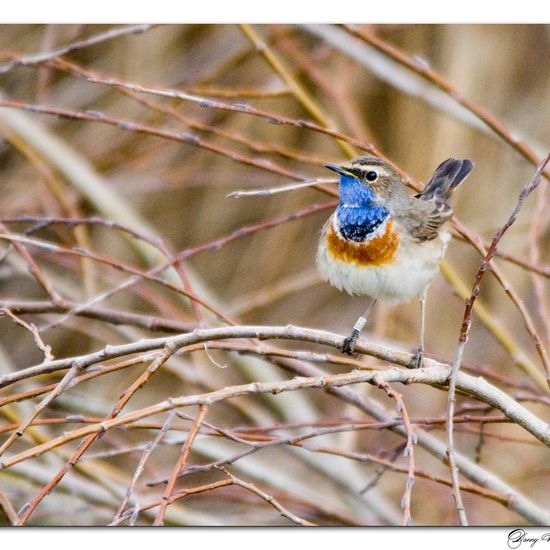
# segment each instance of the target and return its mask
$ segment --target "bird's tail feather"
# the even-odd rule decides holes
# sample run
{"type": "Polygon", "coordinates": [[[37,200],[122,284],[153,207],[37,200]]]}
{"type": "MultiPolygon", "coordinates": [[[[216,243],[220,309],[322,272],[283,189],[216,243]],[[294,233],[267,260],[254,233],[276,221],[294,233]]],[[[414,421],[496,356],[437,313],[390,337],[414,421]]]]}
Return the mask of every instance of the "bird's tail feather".
{"type": "Polygon", "coordinates": [[[435,198],[445,202],[454,189],[465,179],[472,170],[474,166],[473,162],[468,159],[454,159],[450,158],[441,163],[436,169],[422,192],[416,195],[417,198],[428,200],[435,198]]]}

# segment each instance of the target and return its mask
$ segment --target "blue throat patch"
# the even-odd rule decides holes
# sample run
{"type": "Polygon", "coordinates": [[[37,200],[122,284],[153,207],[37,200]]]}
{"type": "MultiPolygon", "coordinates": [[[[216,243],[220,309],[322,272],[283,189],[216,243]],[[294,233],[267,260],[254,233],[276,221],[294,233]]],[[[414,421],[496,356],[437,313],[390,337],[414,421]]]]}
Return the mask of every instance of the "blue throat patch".
{"type": "Polygon", "coordinates": [[[378,203],[373,190],[360,181],[350,176],[340,175],[340,192],[339,205],[336,211],[336,215],[340,232],[344,238],[359,242],[363,241],[369,237],[386,219],[389,215],[389,211],[383,206],[378,203]]]}

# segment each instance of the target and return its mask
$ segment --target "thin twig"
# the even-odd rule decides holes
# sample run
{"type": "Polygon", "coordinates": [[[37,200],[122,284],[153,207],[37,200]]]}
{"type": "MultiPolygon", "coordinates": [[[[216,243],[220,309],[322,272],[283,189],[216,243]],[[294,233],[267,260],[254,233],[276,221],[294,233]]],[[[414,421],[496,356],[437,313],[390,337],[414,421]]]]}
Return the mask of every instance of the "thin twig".
{"type": "MultiPolygon", "coordinates": [[[[364,494],[376,486],[378,482],[381,478],[385,472],[386,472],[390,469],[388,465],[384,464],[380,464],[377,468],[373,477],[369,481],[359,492],[360,494],[364,494]]],[[[406,442],[402,442],[393,449],[389,456],[388,460],[393,464],[396,459],[400,456],[404,449],[407,443],[406,442]]]]}
{"type": "MultiPolygon", "coordinates": [[[[77,465],[79,460],[87,450],[98,438],[103,433],[101,431],[91,434],[85,439],[81,443],[75,452],[65,464],[34,498],[20,519],[19,525],[23,525],[27,522],[31,515],[43,499],[56,487],[66,474],[69,471],[77,465]]],[[[173,355],[175,349],[169,342],[164,348],[162,354],[157,357],[149,366],[147,370],[128,388],[121,395],[111,412],[104,420],[108,420],[116,418],[122,409],[135,394],[135,393],[147,383],[155,372],[173,355]]]]}
{"type": "Polygon", "coordinates": [[[24,328],[32,334],[35,343],[38,348],[43,352],[44,356],[44,361],[50,361],[55,359],[51,352],[51,346],[44,343],[41,337],[37,327],[32,323],[28,323],[21,319],[16,315],[8,308],[0,306],[0,316],[5,315],[12,319],[15,323],[24,328]]]}
{"type": "MultiPolygon", "coordinates": [[[[287,445],[297,446],[311,452],[316,452],[336,455],[366,463],[378,464],[385,471],[389,470],[396,473],[409,475],[409,467],[404,467],[394,464],[392,460],[385,459],[375,455],[362,453],[355,453],[343,450],[309,445],[303,441],[328,433],[316,431],[295,437],[273,438],[260,442],[243,441],[235,437],[234,432],[216,427],[216,431],[231,439],[247,444],[247,449],[220,460],[206,464],[189,467],[180,474],[180,478],[192,474],[209,472],[215,469],[234,464],[240,460],[258,451],[276,446],[287,445]]],[[[506,506],[511,503],[511,496],[491,491],[477,484],[465,484],[464,490],[496,501],[506,506]]],[[[436,475],[432,472],[415,469],[415,477],[433,481],[452,488],[452,481],[436,475]]],[[[147,485],[151,487],[167,483],[169,478],[165,478],[148,482],[147,485]]],[[[405,442],[398,447],[400,454],[406,446],[405,442]]],[[[379,423],[380,428],[387,427],[388,423],[379,423]]]]}
{"type": "Polygon", "coordinates": [[[374,384],[385,391],[389,397],[395,399],[398,411],[402,415],[403,421],[407,435],[404,452],[404,456],[408,458],[408,471],[407,480],[405,486],[405,491],[401,501],[401,507],[403,510],[403,525],[406,526],[410,525],[412,521],[410,506],[411,502],[411,494],[415,479],[415,469],[414,446],[417,442],[417,438],[412,425],[401,394],[397,392],[386,382],[376,376],[373,380],[374,384]]]}
{"type": "Polygon", "coordinates": [[[249,196],[268,196],[284,192],[294,191],[310,187],[317,186],[320,184],[333,183],[337,180],[326,178],[314,178],[316,179],[309,180],[299,183],[292,183],[270,188],[264,188],[248,190],[239,190],[230,192],[225,196],[233,198],[237,198],[249,196]]]}
{"type": "MultiPolygon", "coordinates": [[[[23,243],[16,239],[12,243],[14,247],[24,259],[28,266],[28,270],[42,288],[49,296],[53,303],[60,304],[64,303],[63,299],[53,287],[31,255],[27,250],[23,243]]],[[[0,223],[0,229],[7,237],[9,241],[10,239],[11,234],[4,224],[0,223]]]]}
{"type": "MultiPolygon", "coordinates": [[[[550,189],[548,185],[541,186],[529,233],[529,239],[530,261],[536,265],[539,263],[541,255],[540,243],[544,234],[545,230],[548,226],[548,220],[547,215],[550,198],[550,189]]],[[[539,277],[535,276],[534,270],[531,274],[535,293],[537,300],[538,313],[545,331],[545,343],[550,346],[550,312],[548,308],[549,301],[544,283],[539,277]]]]}
{"type": "MultiPolygon", "coordinates": [[[[153,274],[162,270],[159,268],[154,268],[146,272],[92,251],[75,248],[67,248],[44,240],[27,237],[10,233],[0,233],[0,240],[6,240],[18,245],[26,244],[35,246],[46,250],[50,252],[55,253],[87,258],[100,263],[108,265],[120,271],[135,275],[139,278],[149,280],[163,286],[196,302],[212,312],[220,319],[228,323],[232,323],[231,318],[192,292],[182,287],[165,280],[161,277],[153,274]]],[[[168,263],[169,266],[182,260],[181,254],[176,257],[172,257],[168,263]]],[[[95,300],[91,300],[83,304],[84,309],[96,301],[95,300]]],[[[71,310],[66,314],[67,315],[71,314],[71,310]]]]}
{"type": "MultiPolygon", "coordinates": [[[[195,295],[182,289],[177,290],[174,286],[155,275],[177,262],[188,259],[196,254],[213,250],[218,250],[227,244],[244,236],[249,235],[332,208],[337,204],[333,200],[321,203],[315,203],[293,213],[280,216],[247,226],[243,226],[229,234],[190,248],[185,249],[145,273],[126,267],[103,256],[95,255],[89,251],[77,249],[69,249],[48,244],[44,241],[34,241],[33,243],[51,250],[78,256],[88,257],[116,268],[123,271],[133,271],[137,274],[125,280],[114,288],[94,297],[80,305],[65,309],[68,302],[64,302],[59,307],[67,311],[62,320],[56,321],[59,323],[67,319],[72,315],[85,315],[87,311],[90,317],[94,317],[94,305],[112,296],[116,293],[129,288],[142,280],[142,276],[190,297],[194,296],[204,307],[213,308],[195,295]]],[[[73,224],[84,223],[103,223],[101,218],[93,218],[73,220],[73,224]]],[[[132,234],[133,230],[123,225],[106,220],[106,223],[132,234]]],[[[231,319],[220,312],[216,307],[211,310],[231,325],[231,319]]],[[[146,238],[140,232],[140,238],[146,238]]]]}
{"type": "MultiPolygon", "coordinates": [[[[448,408],[447,414],[448,420],[447,424],[448,446],[447,454],[453,482],[453,494],[461,525],[467,525],[467,520],[460,493],[458,473],[455,458],[453,430],[453,420],[454,414],[456,381],[462,362],[464,350],[469,336],[473,306],[479,293],[482,278],[489,266],[490,261],[501,239],[514,222],[528,195],[540,184],[543,170],[550,160],[550,151],[539,165],[534,176],[526,186],[521,191],[517,202],[504,225],[497,231],[487,252],[475,276],[472,291],[467,301],[460,333],[455,361],[452,368],[449,379],[448,408]]],[[[546,371],[547,380],[550,386],[550,371],[546,371]]]]}
{"type": "Polygon", "coordinates": [[[0,510],[3,512],[9,523],[9,524],[13,526],[17,524],[19,518],[16,511],[4,491],[0,487],[0,510]]]}
{"type": "MultiPolygon", "coordinates": [[[[187,489],[180,490],[170,497],[168,504],[171,504],[190,495],[200,494],[205,492],[232,485],[233,483],[231,479],[227,478],[219,481],[217,481],[204,485],[187,489]]],[[[115,521],[109,524],[111,526],[115,526],[119,525],[128,519],[139,513],[146,511],[161,505],[164,500],[160,499],[145,505],[141,505],[136,504],[136,507],[128,513],[128,511],[115,521]]]]}
{"type": "Polygon", "coordinates": [[[142,33],[156,26],[151,24],[142,24],[115,28],[69,44],[53,50],[41,53],[22,56],[0,66],[0,76],[18,67],[40,64],[58,57],[66,55],[77,50],[97,44],[123,35],[142,33]]]}
{"type": "Polygon", "coordinates": [[[166,420],[154,439],[147,444],[134,473],[132,480],[117,511],[113,517],[113,522],[117,521],[121,516],[140,475],[143,471],[146,463],[151,454],[164,437],[171,427],[176,413],[174,409],[167,416],[166,420]]]}
{"type": "Polygon", "coordinates": [[[199,407],[199,412],[182,448],[181,453],[177,462],[173,469],[171,476],[166,487],[160,507],[154,521],[154,525],[158,526],[164,524],[164,518],[167,507],[170,503],[170,499],[173,495],[175,485],[179,474],[184,468],[195,438],[199,431],[202,422],[208,410],[209,406],[203,403],[199,407]]]}
{"type": "Polygon", "coordinates": [[[241,487],[255,494],[272,506],[284,517],[288,519],[292,522],[300,526],[316,526],[316,524],[300,518],[288,510],[283,506],[272,496],[259,489],[256,485],[245,481],[239,478],[230,472],[225,467],[220,466],[219,469],[225,473],[232,481],[234,485],[241,487]]]}
{"type": "MultiPolygon", "coordinates": [[[[536,152],[526,143],[518,138],[516,134],[508,129],[499,119],[473,101],[462,94],[438,73],[426,64],[408,55],[372,33],[361,31],[356,25],[344,25],[348,32],[357,37],[400,64],[410,69],[430,82],[445,93],[455,101],[464,107],[490,128],[494,133],[519,153],[534,166],[538,165],[541,161],[536,152]]],[[[542,173],[546,179],[550,179],[550,174],[543,169],[542,173]]]]}
{"type": "Polygon", "coordinates": [[[99,308],[66,300],[62,306],[48,301],[24,301],[12,300],[0,301],[0,309],[9,309],[12,313],[21,314],[62,314],[69,313],[86,318],[98,320],[115,325],[133,325],[154,332],[180,333],[187,332],[196,328],[196,324],[183,322],[175,319],[168,319],[156,316],[123,311],[119,310],[99,308]]]}
{"type": "MultiPolygon", "coordinates": [[[[309,95],[305,89],[301,86],[266,42],[260,38],[251,25],[247,24],[241,24],[240,27],[243,32],[255,46],[257,51],[262,55],[273,70],[287,85],[295,97],[300,103],[315,120],[323,126],[328,127],[332,126],[332,123],[321,108],[309,95]]],[[[347,156],[352,157],[356,154],[354,150],[346,141],[339,140],[338,144],[342,150],[347,156]]]]}
{"type": "MultiPolygon", "coordinates": [[[[494,261],[494,251],[492,256],[488,261],[487,269],[489,269],[501,286],[519,312],[524,321],[525,327],[529,334],[533,342],[538,353],[545,371],[550,372],[550,364],[548,361],[546,350],[529,312],[526,306],[517,293],[512,287],[503,273],[494,261]]],[[[468,239],[468,240],[481,255],[485,258],[487,254],[487,249],[476,235],[455,219],[453,223],[459,232],[468,239]]]]}

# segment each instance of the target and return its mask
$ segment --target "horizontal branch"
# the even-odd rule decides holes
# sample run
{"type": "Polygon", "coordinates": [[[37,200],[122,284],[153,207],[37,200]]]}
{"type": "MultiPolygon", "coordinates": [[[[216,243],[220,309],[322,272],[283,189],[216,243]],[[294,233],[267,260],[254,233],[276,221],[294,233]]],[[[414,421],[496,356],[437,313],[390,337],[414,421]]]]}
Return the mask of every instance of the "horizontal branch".
{"type": "MultiPolygon", "coordinates": [[[[262,326],[233,326],[199,330],[175,336],[141,340],[127,344],[106,347],[99,351],[84,355],[49,361],[0,377],[0,388],[15,382],[35,376],[67,369],[77,364],[82,369],[104,361],[132,354],[161,349],[169,345],[174,349],[214,340],[252,338],[260,340],[281,339],[313,343],[340,349],[345,337],[325,331],[288,325],[284,327],[262,326]]],[[[450,365],[426,358],[426,368],[412,370],[395,368],[384,371],[357,371],[325,377],[304,377],[282,382],[236,386],[208,394],[171,399],[153,406],[154,412],[149,412],[151,407],[136,412],[136,419],[129,415],[116,419],[116,425],[134,421],[176,407],[183,407],[205,403],[209,404],[247,393],[276,393],[314,387],[336,387],[360,383],[374,383],[375,374],[379,374],[384,382],[416,383],[443,386],[448,383],[450,365]]],[[[475,377],[459,372],[456,388],[500,410],[507,417],[522,427],[545,445],[550,447],[550,427],[544,422],[504,392],[480,377],[475,377]]],[[[355,346],[358,352],[406,368],[413,354],[362,340],[355,346]]],[[[74,439],[103,428],[97,425],[82,428],[87,434],[74,433],[74,439]]]]}
{"type": "Polygon", "coordinates": [[[18,57],[7,63],[0,65],[0,76],[18,67],[40,64],[58,57],[66,55],[77,50],[125,35],[142,33],[156,26],[151,24],[139,24],[114,28],[102,33],[94,35],[84,39],[76,41],[56,49],[50,51],[18,57]]]}
{"type": "Polygon", "coordinates": [[[61,314],[71,312],[75,315],[105,322],[116,325],[126,325],[137,326],[152,331],[179,333],[194,329],[194,324],[182,322],[174,319],[167,319],[155,316],[91,306],[83,306],[65,299],[63,304],[55,304],[50,301],[40,301],[0,300],[0,309],[7,309],[16,314],[61,314]]]}
{"type": "MultiPolygon", "coordinates": [[[[170,398],[158,403],[109,420],[91,424],[65,433],[49,441],[13,455],[0,462],[0,471],[75,440],[115,428],[127,425],[163,412],[195,405],[210,405],[247,394],[274,394],[311,388],[324,389],[364,408],[345,386],[362,383],[378,384],[383,383],[423,384],[445,386],[448,382],[450,366],[430,359],[425,359],[425,368],[412,370],[394,367],[383,371],[355,370],[343,374],[303,376],[284,381],[248,384],[228,387],[208,393],[170,398]]],[[[343,343],[344,337],[330,332],[292,326],[280,327],[258,326],[232,326],[210,329],[195,330],[191,333],[164,338],[146,339],[133,343],[115,346],[108,346],[95,353],[47,362],[1,377],[0,382],[4,385],[36,375],[66,369],[78,362],[82,368],[121,356],[159,349],[169,345],[175,349],[203,342],[237,338],[274,339],[285,339],[329,346],[339,349],[343,343]]],[[[522,406],[508,395],[483,379],[459,372],[455,387],[469,395],[502,411],[505,416],[525,429],[545,445],[550,447],[550,431],[548,425],[522,406]]],[[[492,490],[511,495],[509,507],[533,523],[540,524],[550,524],[550,514],[489,472],[472,463],[465,457],[457,455],[457,465],[467,478],[492,490]]],[[[356,346],[357,351],[403,367],[411,361],[412,354],[362,340],[356,346]]],[[[432,436],[418,429],[418,444],[444,461],[446,443],[435,440],[432,436]]],[[[380,411],[374,411],[375,419],[384,416],[380,411]]],[[[393,430],[401,434],[402,426],[395,426],[393,430]]]]}

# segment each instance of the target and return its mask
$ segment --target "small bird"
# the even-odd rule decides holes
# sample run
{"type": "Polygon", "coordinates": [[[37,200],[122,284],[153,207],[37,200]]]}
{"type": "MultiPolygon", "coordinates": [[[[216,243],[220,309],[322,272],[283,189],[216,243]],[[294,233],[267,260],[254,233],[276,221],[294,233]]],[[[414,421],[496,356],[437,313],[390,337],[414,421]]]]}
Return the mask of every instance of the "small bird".
{"type": "Polygon", "coordinates": [[[324,226],[317,251],[317,266],[322,278],[335,287],[352,295],[365,295],[371,298],[368,308],[355,324],[351,333],[345,340],[341,351],[353,355],[356,342],[367,321],[368,313],[377,300],[390,304],[404,303],[418,297],[421,305],[420,344],[410,367],[421,367],[424,350],[425,300],[427,288],[439,270],[439,265],[450,239],[450,233],[441,229],[444,223],[452,217],[453,212],[448,202],[449,195],[469,174],[475,165],[468,159],[447,159],[438,166],[422,192],[413,196],[409,194],[399,173],[389,163],[374,157],[360,157],[341,164],[324,165],[340,175],[338,206],[324,226]]]}

